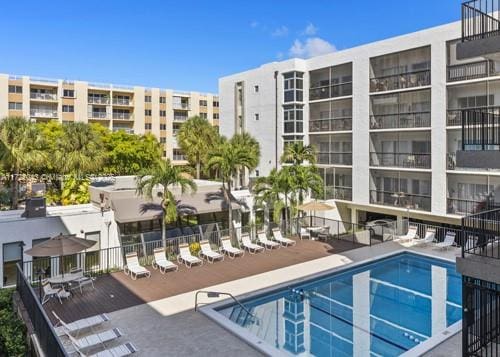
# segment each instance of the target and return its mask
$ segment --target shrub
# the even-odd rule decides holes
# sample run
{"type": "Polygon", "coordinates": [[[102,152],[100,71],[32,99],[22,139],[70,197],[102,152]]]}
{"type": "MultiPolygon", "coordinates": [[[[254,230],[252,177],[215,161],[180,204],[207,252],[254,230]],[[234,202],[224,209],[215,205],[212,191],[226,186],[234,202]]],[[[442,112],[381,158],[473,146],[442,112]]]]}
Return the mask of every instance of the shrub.
{"type": "Polygon", "coordinates": [[[197,256],[198,256],[198,254],[201,249],[201,247],[199,243],[195,242],[189,245],[189,248],[192,255],[197,256]]]}
{"type": "Polygon", "coordinates": [[[27,349],[25,337],[26,335],[26,328],[22,321],[18,317],[13,307],[12,296],[14,289],[0,289],[0,296],[0,356],[25,356],[27,349]]]}

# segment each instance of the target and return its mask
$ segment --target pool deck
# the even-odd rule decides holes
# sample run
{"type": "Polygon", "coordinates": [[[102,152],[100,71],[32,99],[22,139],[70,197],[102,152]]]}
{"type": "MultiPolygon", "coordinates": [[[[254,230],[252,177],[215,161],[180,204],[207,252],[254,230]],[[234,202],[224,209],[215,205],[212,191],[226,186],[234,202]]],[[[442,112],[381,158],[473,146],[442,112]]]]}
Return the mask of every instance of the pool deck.
{"type": "MultiPolygon", "coordinates": [[[[268,269],[252,270],[239,279],[237,272],[241,270],[256,269],[255,265],[266,264],[267,261],[276,261],[276,254],[292,254],[294,247],[260,255],[263,262],[257,262],[255,256],[249,257],[252,263],[247,265],[243,261],[246,257],[240,261],[236,260],[220,264],[220,268],[236,278],[213,280],[207,274],[215,274],[216,264],[200,268],[194,268],[186,272],[190,279],[201,279],[205,284],[189,291],[173,290],[163,293],[164,297],[153,300],[160,293],[152,292],[142,293],[142,289],[154,290],[155,275],[150,279],[144,279],[133,282],[122,273],[116,278],[123,284],[129,283],[135,286],[139,283],[136,298],[145,302],[122,308],[117,305],[109,315],[111,319],[110,326],[119,328],[125,335],[122,339],[133,342],[140,351],[135,355],[144,356],[162,356],[166,354],[178,356],[205,356],[211,354],[219,356],[258,356],[262,354],[202,314],[193,311],[195,292],[200,289],[228,292],[236,296],[240,296],[254,291],[271,287],[292,280],[309,276],[329,269],[340,268],[348,264],[372,259],[404,249],[452,260],[460,253],[458,249],[451,249],[447,251],[438,251],[430,247],[418,248],[404,246],[395,242],[388,242],[370,247],[364,247],[342,251],[338,248],[332,251],[318,242],[300,241],[297,248],[302,247],[301,251],[310,245],[315,254],[311,254],[309,259],[299,259],[295,261],[290,257],[284,266],[268,269]],[[323,256],[317,252],[317,246],[323,247],[323,256]],[[139,285],[144,281],[145,286],[139,285]]],[[[173,276],[161,276],[156,277],[175,286],[173,276]]],[[[200,298],[205,302],[214,302],[221,299],[200,298]]],[[[71,310],[69,301],[61,311],[71,310]]],[[[175,275],[181,276],[181,271],[175,275]]],[[[447,356],[454,356],[448,352],[447,356]]]]}

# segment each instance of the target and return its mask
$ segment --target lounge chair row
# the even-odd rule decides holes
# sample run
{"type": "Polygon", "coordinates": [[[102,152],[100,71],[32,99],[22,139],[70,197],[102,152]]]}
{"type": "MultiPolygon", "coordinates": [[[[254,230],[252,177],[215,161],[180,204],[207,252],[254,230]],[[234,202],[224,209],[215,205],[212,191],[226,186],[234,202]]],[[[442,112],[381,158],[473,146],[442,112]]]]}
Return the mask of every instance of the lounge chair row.
{"type": "MultiPolygon", "coordinates": [[[[293,240],[283,237],[279,229],[273,229],[273,240],[268,239],[265,232],[258,232],[257,243],[253,243],[249,234],[243,234],[241,238],[241,249],[233,246],[229,237],[225,237],[221,238],[221,246],[218,251],[213,250],[208,240],[199,241],[200,249],[198,256],[192,254],[187,243],[179,245],[179,253],[177,257],[177,263],[186,265],[189,268],[195,265],[202,265],[205,260],[211,263],[224,260],[225,254],[232,259],[244,255],[245,250],[252,254],[268,249],[276,249],[282,246],[292,246],[297,243],[293,240]]],[[[139,263],[138,256],[136,252],[126,254],[126,265],[124,269],[125,274],[130,276],[134,281],[140,276],[145,276],[149,279],[151,272],[139,263]]],[[[166,251],[164,247],[154,249],[154,259],[152,265],[154,269],[158,269],[163,275],[168,271],[178,271],[178,265],[167,259],[166,251]]]]}
{"type": "Polygon", "coordinates": [[[418,228],[415,226],[410,226],[406,235],[398,237],[398,240],[404,242],[413,242],[417,246],[425,246],[431,244],[435,247],[439,249],[447,249],[455,245],[456,233],[452,231],[447,231],[444,240],[441,242],[436,242],[436,230],[433,228],[428,228],[424,237],[419,239],[417,232],[418,228]]]}

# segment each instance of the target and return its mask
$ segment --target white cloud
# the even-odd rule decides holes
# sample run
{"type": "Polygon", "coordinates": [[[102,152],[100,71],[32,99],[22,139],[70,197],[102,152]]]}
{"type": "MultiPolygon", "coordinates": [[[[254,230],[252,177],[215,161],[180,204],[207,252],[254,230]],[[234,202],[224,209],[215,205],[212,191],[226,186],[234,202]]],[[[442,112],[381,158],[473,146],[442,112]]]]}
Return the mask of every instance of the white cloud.
{"type": "Polygon", "coordinates": [[[313,36],[318,32],[318,28],[311,23],[310,22],[302,32],[302,34],[309,36],[313,36]]]}
{"type": "Polygon", "coordinates": [[[327,41],[322,39],[318,37],[311,37],[303,41],[296,39],[293,44],[289,51],[290,56],[293,57],[308,58],[334,52],[336,51],[336,47],[332,44],[327,41]]]}
{"type": "Polygon", "coordinates": [[[254,20],[254,21],[251,22],[250,25],[251,28],[255,28],[259,26],[259,22],[254,20]]]}
{"type": "Polygon", "coordinates": [[[289,29],[285,26],[281,26],[277,28],[270,34],[274,37],[283,37],[288,35],[289,31],[289,29]]]}

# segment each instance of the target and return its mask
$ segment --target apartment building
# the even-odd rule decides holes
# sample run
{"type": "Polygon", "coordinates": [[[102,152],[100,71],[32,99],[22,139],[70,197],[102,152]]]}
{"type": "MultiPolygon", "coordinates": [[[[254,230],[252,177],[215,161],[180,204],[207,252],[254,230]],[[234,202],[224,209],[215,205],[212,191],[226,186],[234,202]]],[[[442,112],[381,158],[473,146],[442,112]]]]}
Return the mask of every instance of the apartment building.
{"type": "Polygon", "coordinates": [[[153,133],[164,147],[164,157],[169,158],[176,164],[186,164],[185,158],[176,140],[176,134],[181,126],[189,117],[198,115],[206,119],[215,126],[219,126],[219,100],[216,95],[193,92],[180,92],[175,90],[83,82],[84,81],[56,80],[23,76],[0,74],[0,118],[11,115],[23,116],[37,122],[56,120],[62,123],[73,122],[98,123],[114,131],[119,130],[138,134],[153,133]]]}
{"type": "Polygon", "coordinates": [[[500,59],[477,56],[465,59],[457,58],[457,46],[461,41],[461,23],[457,22],[309,59],[293,59],[265,64],[258,68],[219,79],[219,92],[221,100],[221,131],[225,136],[245,130],[256,137],[261,144],[262,158],[258,168],[243,179],[247,182],[257,176],[264,176],[280,165],[279,158],[286,144],[298,141],[315,146],[318,152],[317,163],[325,184],[324,199],[335,202],[341,219],[354,222],[364,221],[382,216],[454,224],[460,224],[460,217],[482,210],[500,197],[500,167],[490,162],[465,162],[456,159],[466,144],[462,136],[462,116],[465,110],[483,108],[500,114],[500,59]]]}

